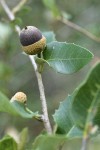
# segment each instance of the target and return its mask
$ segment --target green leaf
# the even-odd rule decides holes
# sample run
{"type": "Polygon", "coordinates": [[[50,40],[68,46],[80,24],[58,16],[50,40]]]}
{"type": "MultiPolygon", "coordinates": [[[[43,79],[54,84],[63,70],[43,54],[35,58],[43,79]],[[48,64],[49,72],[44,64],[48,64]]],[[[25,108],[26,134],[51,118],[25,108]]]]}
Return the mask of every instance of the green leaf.
{"type": "Polygon", "coordinates": [[[57,126],[57,130],[56,133],[59,134],[65,134],[68,139],[72,138],[81,137],[82,137],[83,133],[83,131],[79,128],[74,125],[73,116],[72,118],[72,113],[71,108],[72,110],[72,105],[75,95],[76,97],[77,91],[77,89],[73,94],[68,96],[64,101],[60,103],[59,109],[55,111],[55,114],[53,116],[55,122],[57,126]]]}
{"type": "Polygon", "coordinates": [[[74,138],[82,138],[83,134],[83,131],[79,128],[75,126],[73,126],[67,134],[68,139],[71,138],[69,139],[74,138]]]}
{"type": "Polygon", "coordinates": [[[24,128],[20,134],[20,142],[18,144],[18,150],[25,150],[26,144],[27,144],[28,134],[28,128],[24,128]]]}
{"type": "Polygon", "coordinates": [[[65,74],[70,74],[75,72],[79,70],[83,67],[93,58],[93,54],[91,52],[84,48],[74,44],[70,43],[63,42],[59,42],[55,41],[56,42],[52,42],[48,44],[47,43],[47,48],[45,49],[43,53],[44,57],[44,58],[52,68],[54,68],[57,72],[65,74]]]}
{"type": "Polygon", "coordinates": [[[8,136],[6,136],[1,140],[0,141],[0,150],[19,150],[17,148],[17,144],[13,138],[7,135],[8,136]]]}
{"type": "Polygon", "coordinates": [[[42,0],[45,6],[50,9],[55,17],[59,16],[60,14],[60,13],[57,6],[55,2],[55,0],[42,0]]]}
{"type": "Polygon", "coordinates": [[[98,124],[100,128],[100,86],[95,98],[94,105],[95,105],[96,109],[92,106],[92,112],[91,112],[91,116],[90,117],[91,117],[91,119],[95,119],[93,120],[94,124],[98,124]],[[94,111],[97,110],[97,113],[95,114],[94,111]],[[92,115],[93,115],[93,116],[92,115]],[[92,116],[92,117],[91,116],[92,116]],[[93,118],[94,117],[94,118],[93,118]]]}
{"type": "Polygon", "coordinates": [[[17,115],[17,113],[12,105],[9,100],[4,94],[0,92],[0,111],[3,112],[7,112],[11,114],[17,115]]]}
{"type": "Polygon", "coordinates": [[[72,103],[76,93],[74,93],[74,95],[73,93],[71,97],[69,94],[68,98],[67,98],[62,102],[61,102],[59,107],[58,110],[56,110],[54,115],[53,116],[54,120],[58,127],[57,129],[57,133],[67,134],[70,130],[71,128],[72,130],[73,124],[74,126],[71,114],[71,109],[72,103]]]}
{"type": "Polygon", "coordinates": [[[33,144],[33,150],[58,150],[59,147],[62,146],[67,139],[65,136],[55,135],[41,135],[37,137],[33,144]]]}
{"type": "Polygon", "coordinates": [[[100,62],[96,64],[91,71],[86,79],[83,84],[79,86],[78,91],[78,92],[75,97],[73,102],[72,109],[72,113],[74,121],[77,125],[83,128],[87,125],[86,124],[90,123],[91,124],[95,124],[99,126],[100,128],[100,62]]]}
{"type": "Polygon", "coordinates": [[[29,111],[27,111],[27,109],[23,103],[20,103],[21,102],[15,101],[10,104],[13,106],[14,109],[14,108],[18,115],[20,115],[21,117],[23,117],[23,118],[32,118],[36,116],[39,114],[36,112],[35,114],[34,112],[31,111],[29,112],[29,111]],[[30,112],[31,112],[31,113],[30,112]]]}
{"type": "Polygon", "coordinates": [[[82,133],[81,129],[80,129],[74,125],[73,118],[72,119],[71,109],[74,98],[77,93],[77,89],[73,94],[68,96],[64,101],[60,103],[59,109],[55,111],[55,114],[53,116],[54,120],[57,125],[57,129],[56,133],[59,134],[67,134],[65,135],[69,138],[82,137],[82,133]]]}
{"type": "Polygon", "coordinates": [[[46,32],[43,32],[44,37],[45,36],[47,44],[48,43],[49,43],[53,41],[56,41],[54,32],[50,31],[46,32]]]}
{"type": "Polygon", "coordinates": [[[19,102],[15,101],[11,103],[9,99],[3,94],[0,92],[0,111],[2,112],[6,112],[12,114],[10,115],[15,115],[20,116],[24,118],[32,118],[36,116],[37,116],[37,111],[35,114],[34,112],[28,113],[30,112],[26,110],[28,109],[24,106],[25,105],[19,102]]]}

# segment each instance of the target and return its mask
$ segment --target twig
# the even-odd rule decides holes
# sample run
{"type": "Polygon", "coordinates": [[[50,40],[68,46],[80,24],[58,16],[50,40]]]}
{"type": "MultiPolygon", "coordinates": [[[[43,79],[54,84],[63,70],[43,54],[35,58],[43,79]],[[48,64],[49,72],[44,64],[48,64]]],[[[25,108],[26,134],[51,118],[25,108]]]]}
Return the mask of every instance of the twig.
{"type": "MultiPolygon", "coordinates": [[[[37,64],[36,64],[33,56],[29,56],[30,59],[34,68],[38,82],[39,89],[40,93],[40,97],[42,104],[42,109],[44,117],[43,121],[44,123],[45,128],[48,133],[48,134],[52,134],[52,130],[49,119],[48,114],[46,100],[45,95],[44,88],[41,75],[38,71],[37,68],[37,64]]],[[[14,20],[15,18],[14,14],[12,12],[9,8],[5,1],[6,0],[0,0],[2,6],[8,16],[10,20],[14,20]]],[[[19,34],[21,29],[20,28],[20,27],[16,25],[15,28],[18,34],[19,34]]]]}
{"type": "Polygon", "coordinates": [[[30,55],[29,57],[35,70],[36,75],[37,77],[39,90],[40,92],[40,98],[42,105],[42,109],[44,116],[44,120],[43,118],[44,122],[44,125],[49,134],[53,133],[52,132],[52,131],[49,119],[48,114],[47,106],[46,101],[45,95],[44,88],[42,80],[42,76],[41,75],[38,71],[38,69],[34,59],[33,60],[33,56],[30,55]]]}
{"type": "Polygon", "coordinates": [[[22,0],[17,4],[19,5],[15,6],[12,10],[12,13],[15,14],[19,11],[28,0],[22,0]]]}
{"type": "MultiPolygon", "coordinates": [[[[6,13],[11,21],[12,21],[16,18],[15,17],[7,5],[5,1],[6,0],[0,0],[0,2],[6,13]]],[[[17,25],[15,25],[15,29],[18,34],[20,34],[20,27],[17,25]]]]}
{"type": "Polygon", "coordinates": [[[74,23],[64,18],[60,17],[57,18],[57,19],[68,26],[72,28],[85,35],[91,39],[95,41],[100,43],[100,38],[97,37],[85,29],[74,23]]]}

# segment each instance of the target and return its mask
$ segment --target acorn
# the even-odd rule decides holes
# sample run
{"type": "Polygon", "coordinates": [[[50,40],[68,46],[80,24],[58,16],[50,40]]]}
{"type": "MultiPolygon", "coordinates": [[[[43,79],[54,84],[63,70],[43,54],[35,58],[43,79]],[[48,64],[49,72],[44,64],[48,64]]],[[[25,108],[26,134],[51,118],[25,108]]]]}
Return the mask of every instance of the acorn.
{"type": "Polygon", "coordinates": [[[22,103],[26,103],[27,99],[27,97],[25,93],[21,92],[17,92],[11,99],[10,102],[18,101],[18,102],[22,103]]]}
{"type": "Polygon", "coordinates": [[[26,26],[25,29],[24,27],[20,33],[20,40],[22,47],[23,51],[29,55],[35,55],[41,53],[44,49],[46,45],[46,39],[42,34],[40,30],[33,26],[26,26]]]}

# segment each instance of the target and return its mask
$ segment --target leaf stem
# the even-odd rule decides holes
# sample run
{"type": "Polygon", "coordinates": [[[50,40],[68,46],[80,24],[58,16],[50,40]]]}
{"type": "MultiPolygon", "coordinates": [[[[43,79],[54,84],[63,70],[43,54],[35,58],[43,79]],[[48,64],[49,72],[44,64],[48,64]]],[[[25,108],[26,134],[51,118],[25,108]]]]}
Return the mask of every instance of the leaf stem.
{"type": "MultiPolygon", "coordinates": [[[[38,82],[39,89],[40,93],[40,97],[42,104],[42,109],[44,117],[43,121],[44,123],[45,128],[48,134],[52,134],[52,130],[49,119],[48,114],[46,100],[45,95],[44,88],[42,80],[42,76],[41,75],[38,71],[36,62],[35,61],[33,56],[29,56],[30,59],[34,68],[38,82]]],[[[4,10],[11,21],[15,19],[15,17],[13,13],[8,6],[5,1],[6,0],[0,0],[0,2],[4,10]]],[[[15,25],[15,26],[16,31],[19,35],[21,30],[20,27],[18,25],[15,25]]]]}

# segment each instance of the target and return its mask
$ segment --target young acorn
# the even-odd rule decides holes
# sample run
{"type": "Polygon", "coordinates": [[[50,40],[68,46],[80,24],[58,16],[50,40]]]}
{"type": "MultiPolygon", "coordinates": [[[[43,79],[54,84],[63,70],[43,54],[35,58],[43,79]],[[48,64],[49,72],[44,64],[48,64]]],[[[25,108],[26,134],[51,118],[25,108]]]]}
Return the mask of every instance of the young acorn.
{"type": "Polygon", "coordinates": [[[17,101],[21,103],[25,103],[26,105],[27,98],[26,94],[22,92],[18,92],[11,98],[10,102],[12,102],[17,101]]]}
{"type": "Polygon", "coordinates": [[[33,26],[26,26],[25,29],[24,27],[20,33],[20,40],[22,47],[23,51],[29,55],[34,55],[38,54],[43,51],[46,45],[46,39],[42,34],[40,31],[40,30],[33,26]]]}

